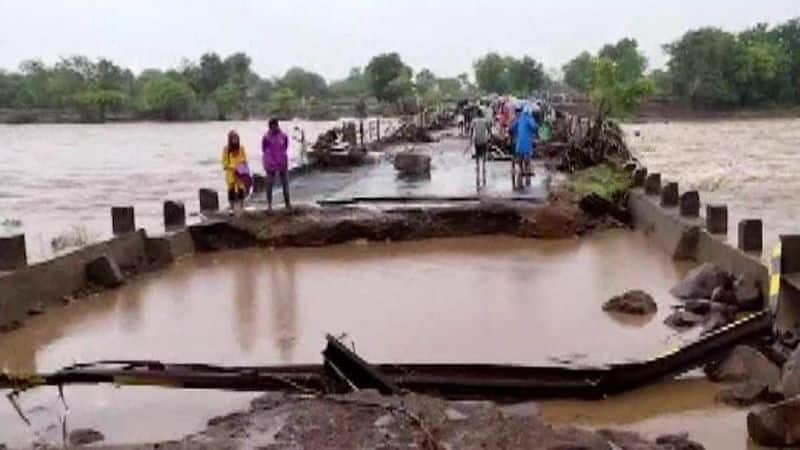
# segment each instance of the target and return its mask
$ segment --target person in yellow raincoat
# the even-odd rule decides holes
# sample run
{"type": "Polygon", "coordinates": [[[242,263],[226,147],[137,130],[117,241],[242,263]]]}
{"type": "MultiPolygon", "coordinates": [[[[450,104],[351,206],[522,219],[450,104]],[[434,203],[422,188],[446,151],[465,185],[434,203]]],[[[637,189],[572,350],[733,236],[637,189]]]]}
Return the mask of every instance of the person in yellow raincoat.
{"type": "Polygon", "coordinates": [[[247,164],[247,157],[245,148],[240,143],[240,139],[238,134],[235,130],[231,130],[228,134],[228,141],[222,152],[222,166],[225,173],[226,183],[228,191],[228,198],[231,208],[235,210],[243,206],[243,202],[247,192],[247,187],[244,180],[237,175],[237,168],[247,164]]]}

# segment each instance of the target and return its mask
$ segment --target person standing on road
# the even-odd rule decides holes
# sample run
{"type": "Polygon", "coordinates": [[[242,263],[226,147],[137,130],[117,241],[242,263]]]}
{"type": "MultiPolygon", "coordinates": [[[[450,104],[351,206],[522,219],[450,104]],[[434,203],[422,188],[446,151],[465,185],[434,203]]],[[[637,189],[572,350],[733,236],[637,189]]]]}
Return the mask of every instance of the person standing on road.
{"type": "Polygon", "coordinates": [[[514,160],[519,167],[519,177],[517,182],[517,180],[514,168],[515,164],[512,161],[512,180],[516,187],[522,187],[523,178],[528,185],[533,174],[531,167],[531,159],[534,151],[535,141],[538,131],[538,125],[531,115],[530,107],[525,106],[510,128],[510,132],[514,139],[514,160]]]}
{"type": "Polygon", "coordinates": [[[472,120],[471,127],[471,137],[473,146],[475,151],[476,171],[476,186],[479,188],[486,185],[486,162],[488,157],[491,132],[491,125],[488,119],[484,117],[484,113],[482,109],[476,110],[476,117],[472,120]]]}
{"type": "Polygon", "coordinates": [[[278,120],[274,118],[268,122],[268,130],[262,139],[262,160],[266,175],[266,190],[268,210],[272,211],[272,194],[275,178],[280,177],[285,205],[287,210],[291,208],[288,175],[288,136],[280,129],[278,120]]]}
{"type": "Polygon", "coordinates": [[[236,212],[243,207],[243,202],[249,190],[249,170],[247,166],[247,157],[245,149],[240,143],[240,139],[238,134],[235,130],[231,130],[228,134],[227,144],[224,148],[221,156],[223,170],[225,172],[226,184],[228,192],[228,198],[231,209],[236,212]]]}

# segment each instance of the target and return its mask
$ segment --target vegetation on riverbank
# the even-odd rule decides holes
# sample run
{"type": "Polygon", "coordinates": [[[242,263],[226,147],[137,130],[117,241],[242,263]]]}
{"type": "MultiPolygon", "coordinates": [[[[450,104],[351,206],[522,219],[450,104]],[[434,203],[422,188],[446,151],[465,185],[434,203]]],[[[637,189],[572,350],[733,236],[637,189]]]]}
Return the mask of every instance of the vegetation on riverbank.
{"type": "Polygon", "coordinates": [[[629,174],[620,168],[610,164],[601,164],[572,174],[568,180],[566,188],[582,197],[592,194],[596,194],[607,200],[614,202],[627,192],[632,186],[632,180],[629,174]]]}

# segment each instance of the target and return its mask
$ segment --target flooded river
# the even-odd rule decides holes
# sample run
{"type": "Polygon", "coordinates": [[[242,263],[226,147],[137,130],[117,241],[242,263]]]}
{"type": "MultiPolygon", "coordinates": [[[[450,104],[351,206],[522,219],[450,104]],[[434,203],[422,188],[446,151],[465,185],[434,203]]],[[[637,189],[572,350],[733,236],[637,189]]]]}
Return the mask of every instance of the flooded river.
{"type": "Polygon", "coordinates": [[[667,180],[679,181],[681,190],[695,189],[700,191],[702,202],[729,204],[729,236],[736,240],[737,224],[741,218],[763,218],[765,230],[765,248],[770,249],[777,241],[779,234],[800,233],[797,218],[800,214],[800,201],[795,197],[800,188],[800,178],[796,175],[800,166],[800,119],[771,119],[762,120],[682,122],[656,123],[626,126],[629,142],[642,162],[652,171],[660,171],[667,180]],[[633,137],[633,130],[641,131],[641,137],[633,137]]]}
{"type": "MultiPolygon", "coordinates": [[[[163,230],[162,201],[169,199],[185,201],[188,211],[198,211],[197,191],[201,186],[219,189],[224,204],[224,180],[220,166],[221,153],[229,129],[238,129],[254,170],[261,173],[260,140],[267,124],[259,121],[244,122],[207,122],[170,124],[162,123],[22,125],[0,125],[0,234],[23,230],[26,234],[29,259],[37,262],[52,255],[51,238],[65,234],[94,240],[106,237],[111,233],[110,206],[135,206],[137,225],[154,232],[163,230]],[[81,233],[74,233],[75,226],[80,226],[81,233]]],[[[283,123],[282,127],[291,137],[299,137],[296,126],[305,131],[307,143],[312,144],[318,135],[341,122],[313,122],[293,121],[283,123]]],[[[300,144],[292,138],[290,146],[290,165],[300,164],[300,144]]],[[[383,135],[393,126],[393,120],[382,120],[383,135]]]]}
{"type": "MultiPolygon", "coordinates": [[[[202,255],[134,281],[124,287],[34,318],[22,329],[2,336],[0,368],[15,371],[48,371],[76,362],[113,358],[239,364],[319,363],[325,333],[346,333],[361,355],[374,362],[483,362],[550,365],[567,360],[578,365],[647,358],[674,347],[694,336],[675,334],[661,323],[673,301],[667,290],[689,267],[677,266],[639,234],[615,230],[586,240],[542,241],[497,237],[367,245],[353,244],[323,249],[254,250],[202,255]],[[602,302],[630,288],[646,288],[658,301],[661,311],[654,317],[630,322],[601,312],[602,302]]],[[[67,388],[70,427],[94,426],[115,442],[174,438],[201,428],[206,419],[247,400],[250,396],[213,393],[191,394],[153,389],[67,388]],[[153,427],[141,435],[122,424],[141,421],[153,427]]],[[[40,419],[33,429],[60,435],[60,425],[52,419],[62,413],[55,391],[47,389],[24,395],[24,406],[40,419]]],[[[0,423],[12,425],[0,428],[0,441],[18,442],[31,436],[8,404],[0,403],[0,423]]]]}

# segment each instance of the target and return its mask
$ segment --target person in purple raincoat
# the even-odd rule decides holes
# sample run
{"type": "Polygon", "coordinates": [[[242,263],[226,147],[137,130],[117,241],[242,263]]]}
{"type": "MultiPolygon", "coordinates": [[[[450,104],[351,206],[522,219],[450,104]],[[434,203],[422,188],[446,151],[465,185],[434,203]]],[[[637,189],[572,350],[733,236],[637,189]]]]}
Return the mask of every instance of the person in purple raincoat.
{"type": "Polygon", "coordinates": [[[272,211],[272,194],[275,177],[280,177],[285,205],[287,209],[291,208],[288,177],[288,136],[281,130],[277,119],[274,118],[269,121],[269,128],[262,140],[262,160],[266,175],[266,192],[268,205],[268,209],[272,211]]]}

